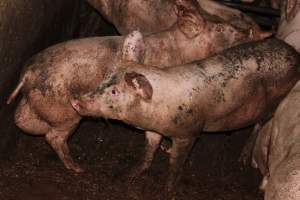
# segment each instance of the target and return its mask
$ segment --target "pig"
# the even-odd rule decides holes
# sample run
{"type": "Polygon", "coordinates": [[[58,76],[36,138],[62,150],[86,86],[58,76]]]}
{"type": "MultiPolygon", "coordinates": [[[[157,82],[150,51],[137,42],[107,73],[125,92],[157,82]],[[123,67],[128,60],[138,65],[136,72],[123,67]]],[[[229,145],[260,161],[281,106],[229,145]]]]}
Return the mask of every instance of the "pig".
{"type": "Polygon", "coordinates": [[[300,82],[299,80],[290,92],[279,105],[275,112],[273,117],[261,130],[258,135],[255,146],[253,150],[252,161],[252,166],[260,170],[264,177],[260,188],[265,191],[264,200],[296,200],[300,199],[300,133],[299,135],[300,129],[300,108],[299,110],[300,102],[300,82]]]}
{"type": "Polygon", "coordinates": [[[164,69],[135,63],[125,63],[114,73],[100,84],[96,89],[74,99],[70,101],[74,109],[82,116],[101,117],[119,120],[146,131],[147,144],[144,157],[140,160],[142,164],[134,168],[129,177],[136,177],[150,167],[155,152],[163,136],[170,137],[172,141],[171,153],[169,163],[169,175],[166,186],[168,193],[172,195],[183,165],[199,133],[203,131],[210,132],[234,130],[264,121],[269,118],[280,101],[300,78],[299,68],[300,60],[299,54],[287,44],[277,39],[268,39],[263,41],[244,44],[227,50],[203,60],[164,69]]]}
{"type": "Polygon", "coordinates": [[[281,17],[276,35],[276,37],[283,40],[292,46],[299,52],[300,52],[300,1],[298,0],[284,0],[286,1],[282,1],[281,12],[281,17]]]}
{"type": "Polygon", "coordinates": [[[15,116],[15,124],[25,132],[36,135],[45,135],[47,141],[57,153],[59,157],[67,168],[77,172],[84,170],[76,163],[71,158],[67,144],[67,140],[74,130],[81,119],[81,118],[69,103],[71,98],[87,91],[95,88],[108,76],[115,70],[118,62],[127,61],[137,62],[164,67],[185,63],[197,58],[200,59],[228,47],[251,40],[256,38],[249,38],[249,33],[240,31],[226,24],[216,24],[209,22],[204,23],[203,18],[197,13],[181,7],[181,16],[178,21],[168,30],[143,37],[141,33],[137,31],[132,32],[128,36],[102,37],[87,38],[65,42],[46,49],[35,56],[27,63],[21,75],[20,81],[16,88],[12,93],[7,101],[8,104],[15,98],[21,89],[24,96],[16,109],[15,116]],[[224,32],[216,32],[219,28],[224,29],[224,32]]]}
{"type": "MultiPolygon", "coordinates": [[[[281,18],[279,23],[278,30],[275,36],[279,39],[283,40],[284,41],[295,48],[299,53],[300,51],[300,8],[300,1],[298,0],[280,0],[282,1],[278,1],[278,5],[281,5],[281,18]]],[[[252,151],[254,147],[256,138],[261,127],[257,125],[247,141],[245,146],[241,154],[240,159],[240,160],[245,167],[251,159],[252,151]]]]}
{"type": "MultiPolygon", "coordinates": [[[[150,0],[146,1],[142,0],[137,0],[133,1],[129,0],[87,0],[93,7],[101,13],[103,17],[113,24],[121,34],[127,34],[134,30],[138,30],[144,33],[150,33],[159,32],[172,26],[178,19],[178,12],[180,12],[177,5],[187,6],[191,9],[197,10],[202,17],[206,16],[206,20],[213,21],[221,23],[225,23],[238,29],[245,30],[251,29],[254,35],[259,35],[261,31],[257,24],[248,16],[238,10],[230,8],[214,1],[208,0],[150,0]]],[[[222,29],[218,30],[222,32],[222,29]]]]}

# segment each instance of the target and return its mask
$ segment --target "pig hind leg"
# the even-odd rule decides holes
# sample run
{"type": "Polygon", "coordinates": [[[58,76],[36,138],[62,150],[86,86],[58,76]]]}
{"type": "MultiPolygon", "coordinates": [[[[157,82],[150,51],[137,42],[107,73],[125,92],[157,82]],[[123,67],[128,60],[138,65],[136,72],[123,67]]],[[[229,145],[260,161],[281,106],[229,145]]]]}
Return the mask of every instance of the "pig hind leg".
{"type": "Polygon", "coordinates": [[[47,133],[49,131],[50,127],[46,121],[41,120],[31,107],[26,98],[27,97],[23,97],[18,106],[15,112],[15,122],[18,127],[25,132],[30,134],[37,135],[43,135],[47,133]]]}
{"type": "MultiPolygon", "coordinates": [[[[56,152],[64,164],[66,168],[71,169],[77,172],[81,172],[82,170],[72,159],[69,152],[69,149],[66,142],[69,136],[71,135],[74,128],[69,128],[71,126],[66,126],[67,128],[59,129],[51,127],[48,123],[42,120],[34,111],[31,107],[26,98],[27,97],[23,97],[15,112],[15,122],[17,126],[25,132],[30,134],[37,135],[45,135],[47,141],[56,152]]],[[[77,123],[74,123],[72,127],[76,127],[77,123]]]]}
{"type": "Polygon", "coordinates": [[[131,181],[147,170],[148,170],[151,165],[155,153],[161,141],[162,137],[160,134],[154,132],[148,131],[145,132],[147,142],[144,154],[142,158],[137,165],[137,166],[132,169],[130,173],[130,177],[131,181]]]}
{"type": "Polygon", "coordinates": [[[70,154],[69,148],[67,142],[68,139],[70,135],[71,135],[77,124],[77,122],[73,127],[68,129],[64,128],[65,129],[52,128],[45,136],[47,141],[51,146],[57,154],[62,162],[63,162],[65,167],[76,172],[81,172],[84,170],[75,162],[74,162],[70,154]]]}

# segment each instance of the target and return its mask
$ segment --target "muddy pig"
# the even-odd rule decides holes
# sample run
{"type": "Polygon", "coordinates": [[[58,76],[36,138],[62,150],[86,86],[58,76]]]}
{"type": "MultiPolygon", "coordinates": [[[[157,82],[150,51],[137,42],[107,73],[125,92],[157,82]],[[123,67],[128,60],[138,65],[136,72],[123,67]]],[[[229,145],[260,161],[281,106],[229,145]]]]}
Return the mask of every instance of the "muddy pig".
{"type": "Polygon", "coordinates": [[[300,52],[300,1],[298,0],[284,0],[282,1],[281,12],[281,17],[276,37],[281,39],[283,40],[292,46],[299,52],[300,52]]]}
{"type": "Polygon", "coordinates": [[[262,121],[269,117],[280,101],[294,85],[299,78],[300,57],[294,49],[282,41],[275,39],[268,39],[263,41],[244,44],[224,51],[219,54],[197,62],[164,69],[131,63],[119,68],[118,72],[114,73],[94,90],[78,98],[71,99],[71,103],[81,116],[101,117],[121,120],[138,128],[146,131],[147,144],[145,154],[142,160],[142,165],[136,167],[132,174],[132,178],[150,167],[153,156],[163,136],[170,137],[173,143],[170,158],[170,166],[167,187],[169,192],[173,190],[178,178],[180,170],[198,135],[202,131],[212,132],[217,131],[225,131],[237,129],[262,121]]]}
{"type": "MultiPolygon", "coordinates": [[[[257,24],[248,16],[238,10],[230,8],[214,1],[208,0],[150,0],[146,1],[142,0],[87,0],[90,4],[100,12],[107,20],[113,24],[121,34],[126,34],[134,30],[138,30],[144,33],[151,33],[163,31],[172,26],[178,19],[178,15],[181,11],[178,5],[185,7],[189,6],[189,9],[197,11],[206,21],[210,21],[212,23],[227,24],[238,30],[252,30],[253,36],[256,37],[260,37],[261,31],[257,24]]],[[[223,32],[221,26],[218,31],[223,32]]]]}
{"type": "MultiPolygon", "coordinates": [[[[280,1],[281,9],[281,17],[276,37],[284,41],[292,46],[300,53],[300,2],[299,0],[282,0],[280,1]]],[[[260,130],[261,126],[256,126],[253,132],[250,136],[241,154],[240,161],[246,166],[251,157],[252,152],[259,129],[260,130]]]]}
{"type": "Polygon", "coordinates": [[[254,168],[259,168],[264,177],[260,188],[265,191],[265,200],[296,200],[300,199],[300,117],[300,80],[298,82],[277,108],[273,118],[263,127],[258,136],[255,147],[253,151],[252,164],[254,168]]]}
{"type": "Polygon", "coordinates": [[[46,139],[57,153],[67,168],[78,172],[82,170],[71,158],[67,144],[67,140],[79,122],[81,118],[69,103],[69,99],[75,96],[93,89],[100,84],[103,79],[115,70],[117,63],[126,60],[164,67],[180,64],[193,60],[197,58],[199,59],[236,44],[245,42],[249,40],[248,33],[243,33],[227,25],[221,26],[217,24],[205,23],[199,14],[184,8],[181,5],[182,12],[178,22],[173,25],[169,30],[144,37],[137,30],[125,37],[118,36],[114,37],[99,37],[75,40],[59,44],[49,48],[38,54],[28,62],[21,76],[19,84],[6,102],[10,103],[22,88],[24,96],[16,109],[15,120],[17,126],[26,132],[37,135],[45,135],[46,139]],[[209,31],[222,27],[226,30],[226,34],[216,32],[209,34],[209,31]],[[220,42],[218,38],[224,38],[220,42]]]}

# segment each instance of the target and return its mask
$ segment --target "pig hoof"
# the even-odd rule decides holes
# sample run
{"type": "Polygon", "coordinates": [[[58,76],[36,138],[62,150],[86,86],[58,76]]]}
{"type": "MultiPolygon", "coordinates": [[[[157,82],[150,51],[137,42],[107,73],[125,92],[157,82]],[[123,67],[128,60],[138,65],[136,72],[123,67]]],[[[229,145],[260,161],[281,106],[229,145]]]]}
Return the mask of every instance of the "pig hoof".
{"type": "Polygon", "coordinates": [[[74,164],[68,164],[70,165],[66,166],[68,170],[69,169],[77,173],[81,173],[84,172],[84,168],[83,170],[78,164],[72,163],[74,164]]]}
{"type": "Polygon", "coordinates": [[[169,140],[163,139],[160,145],[161,150],[166,153],[169,154],[171,153],[171,149],[172,145],[170,141],[169,140]]]}
{"type": "Polygon", "coordinates": [[[244,148],[238,160],[238,161],[241,165],[243,169],[250,165],[251,161],[252,151],[251,151],[248,149],[246,149],[244,148]]]}

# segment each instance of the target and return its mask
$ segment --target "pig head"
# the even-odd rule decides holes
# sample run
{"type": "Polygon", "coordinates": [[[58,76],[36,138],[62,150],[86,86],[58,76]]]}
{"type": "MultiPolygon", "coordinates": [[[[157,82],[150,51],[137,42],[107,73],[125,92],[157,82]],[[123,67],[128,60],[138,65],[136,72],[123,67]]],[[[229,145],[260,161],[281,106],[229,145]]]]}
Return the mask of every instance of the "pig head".
{"type": "Polygon", "coordinates": [[[253,151],[252,164],[254,168],[259,168],[264,177],[260,188],[265,191],[265,200],[293,200],[300,199],[300,152],[300,118],[299,120],[300,112],[300,82],[298,82],[277,108],[273,118],[263,127],[259,134],[253,151]]]}

